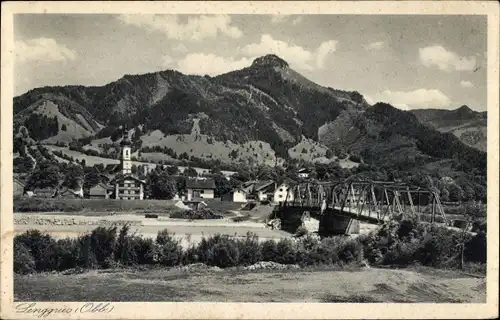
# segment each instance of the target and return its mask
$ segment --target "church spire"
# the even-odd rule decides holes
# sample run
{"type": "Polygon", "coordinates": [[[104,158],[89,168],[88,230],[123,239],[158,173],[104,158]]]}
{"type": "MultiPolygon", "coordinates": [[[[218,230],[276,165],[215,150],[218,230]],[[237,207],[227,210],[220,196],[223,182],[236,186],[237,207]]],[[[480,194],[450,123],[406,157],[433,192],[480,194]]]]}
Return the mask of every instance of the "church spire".
{"type": "Polygon", "coordinates": [[[122,148],[121,157],[121,162],[122,174],[131,174],[131,143],[128,137],[128,130],[124,129],[124,135],[120,144],[122,148]]]}

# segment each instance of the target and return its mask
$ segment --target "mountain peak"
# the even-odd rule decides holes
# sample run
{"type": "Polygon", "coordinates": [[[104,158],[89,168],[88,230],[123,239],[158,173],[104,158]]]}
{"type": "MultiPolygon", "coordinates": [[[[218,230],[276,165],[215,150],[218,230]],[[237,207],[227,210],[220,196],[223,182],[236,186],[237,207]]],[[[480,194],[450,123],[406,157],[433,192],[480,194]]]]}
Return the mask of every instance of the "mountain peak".
{"type": "Polygon", "coordinates": [[[253,61],[252,66],[268,66],[286,68],[290,66],[287,62],[276,55],[272,54],[269,54],[264,56],[257,58],[253,61]]]}
{"type": "Polygon", "coordinates": [[[472,109],[465,105],[464,105],[459,108],[455,110],[456,115],[457,115],[460,117],[470,117],[475,116],[476,112],[472,110],[472,109]]]}
{"type": "Polygon", "coordinates": [[[456,110],[456,111],[461,112],[473,112],[473,110],[469,107],[467,105],[463,105],[457,109],[456,110]]]}

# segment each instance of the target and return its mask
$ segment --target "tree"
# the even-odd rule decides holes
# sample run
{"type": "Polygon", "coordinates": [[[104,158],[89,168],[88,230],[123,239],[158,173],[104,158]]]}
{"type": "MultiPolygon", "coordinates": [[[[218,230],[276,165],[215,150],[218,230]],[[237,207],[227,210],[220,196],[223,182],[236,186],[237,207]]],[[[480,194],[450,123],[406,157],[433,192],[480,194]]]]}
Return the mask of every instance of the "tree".
{"type": "Polygon", "coordinates": [[[186,176],[192,177],[196,177],[198,175],[197,171],[193,168],[191,167],[189,167],[185,169],[183,173],[186,176]]]}
{"type": "Polygon", "coordinates": [[[84,180],[83,189],[88,190],[96,185],[101,182],[101,179],[98,171],[96,167],[94,167],[88,169],[84,176],[84,180]]]}
{"type": "Polygon", "coordinates": [[[58,186],[60,180],[62,175],[57,165],[51,163],[47,161],[43,161],[38,164],[35,170],[28,180],[27,185],[27,189],[42,188],[53,188],[58,186]]]}
{"type": "Polygon", "coordinates": [[[163,170],[159,171],[160,170],[154,170],[148,177],[148,184],[150,188],[150,197],[154,199],[172,199],[177,192],[177,187],[175,179],[174,179],[168,175],[167,171],[163,170]]]}
{"type": "Polygon", "coordinates": [[[30,172],[33,168],[34,163],[33,162],[30,157],[26,156],[19,156],[21,157],[16,157],[13,162],[14,168],[14,172],[19,173],[26,173],[30,172]]]}
{"type": "Polygon", "coordinates": [[[83,180],[83,168],[77,165],[69,165],[66,169],[64,174],[65,174],[64,180],[63,182],[63,186],[73,189],[75,189],[79,187],[79,183],[83,180]]]}
{"type": "Polygon", "coordinates": [[[137,174],[138,170],[136,163],[135,165],[134,163],[131,167],[131,173],[133,174],[137,174]]]}
{"type": "Polygon", "coordinates": [[[462,200],[464,196],[464,192],[462,188],[458,185],[454,183],[453,183],[448,186],[449,196],[450,201],[458,202],[462,200]]]}
{"type": "Polygon", "coordinates": [[[215,192],[215,197],[219,197],[229,192],[240,184],[240,182],[236,180],[232,179],[229,179],[224,176],[220,174],[218,175],[214,175],[214,180],[216,188],[215,189],[214,194],[215,192]]]}
{"type": "Polygon", "coordinates": [[[168,166],[167,169],[166,169],[169,175],[178,175],[179,173],[179,168],[177,166],[173,165],[174,166],[168,166]]]}
{"type": "MultiPolygon", "coordinates": [[[[463,269],[464,265],[464,259],[465,247],[468,240],[467,237],[467,232],[472,225],[477,222],[486,218],[486,210],[485,206],[479,203],[474,201],[465,205],[461,208],[462,213],[466,220],[465,225],[462,231],[461,236],[459,240],[458,246],[460,246],[460,257],[461,255],[460,264],[460,269],[463,269]]],[[[486,246],[483,247],[486,248],[486,246]]]]}

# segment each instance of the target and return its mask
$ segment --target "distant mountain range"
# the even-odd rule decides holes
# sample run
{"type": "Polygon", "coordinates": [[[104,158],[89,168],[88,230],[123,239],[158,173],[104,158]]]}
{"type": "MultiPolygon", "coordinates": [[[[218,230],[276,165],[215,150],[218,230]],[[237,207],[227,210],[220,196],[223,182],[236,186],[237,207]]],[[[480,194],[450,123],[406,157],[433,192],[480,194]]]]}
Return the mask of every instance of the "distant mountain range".
{"type": "Polygon", "coordinates": [[[453,110],[429,109],[420,109],[411,111],[421,122],[429,125],[442,132],[448,132],[452,133],[456,136],[463,142],[482,151],[486,151],[487,147],[487,112],[477,112],[464,105],[457,109],[453,110]]]}
{"type": "Polygon", "coordinates": [[[140,75],[127,75],[112,83],[97,87],[73,86],[36,88],[14,99],[14,127],[26,126],[32,138],[46,144],[66,142],[87,137],[92,141],[83,147],[102,152],[105,144],[113,143],[111,138],[119,126],[126,126],[141,142],[140,148],[167,147],[177,154],[185,153],[203,159],[218,159],[224,162],[252,162],[274,164],[278,158],[290,157],[307,161],[331,161],[341,154],[358,154],[367,162],[375,164],[410,166],[446,159],[467,160],[480,166],[485,165],[486,136],[486,113],[477,113],[465,106],[453,111],[424,109],[407,112],[382,103],[370,106],[359,92],[338,90],[318,85],[291,69],[286,61],[274,55],[266,55],[255,60],[250,67],[213,77],[188,75],[170,70],[140,75]]]}

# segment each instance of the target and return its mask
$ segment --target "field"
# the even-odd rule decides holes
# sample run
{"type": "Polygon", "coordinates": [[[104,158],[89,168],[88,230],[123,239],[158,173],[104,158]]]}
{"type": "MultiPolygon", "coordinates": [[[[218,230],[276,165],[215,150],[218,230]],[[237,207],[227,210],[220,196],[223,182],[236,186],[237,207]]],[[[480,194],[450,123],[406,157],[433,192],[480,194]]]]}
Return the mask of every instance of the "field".
{"type": "Polygon", "coordinates": [[[169,270],[165,269],[156,269],[144,271],[130,270],[105,270],[69,275],[58,273],[23,276],[16,275],[14,279],[14,301],[174,301],[255,302],[419,302],[442,303],[459,302],[484,303],[486,299],[486,284],[484,278],[476,278],[453,272],[447,272],[433,269],[417,270],[361,269],[348,271],[342,270],[317,270],[244,271],[235,269],[186,271],[175,268],[169,270]]]}
{"type": "Polygon", "coordinates": [[[118,212],[137,212],[141,213],[148,212],[162,212],[173,209],[176,201],[172,200],[133,200],[123,201],[115,199],[55,199],[27,198],[14,198],[14,212],[77,212],[81,214],[88,213],[118,212]]]}

